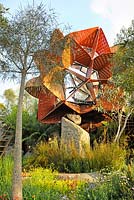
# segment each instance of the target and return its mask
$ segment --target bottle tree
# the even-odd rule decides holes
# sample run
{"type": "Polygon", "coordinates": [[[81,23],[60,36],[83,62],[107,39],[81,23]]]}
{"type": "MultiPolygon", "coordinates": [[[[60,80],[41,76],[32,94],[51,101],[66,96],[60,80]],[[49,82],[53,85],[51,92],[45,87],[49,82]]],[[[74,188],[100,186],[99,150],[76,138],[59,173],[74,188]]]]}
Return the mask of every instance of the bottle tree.
{"type": "Polygon", "coordinates": [[[32,54],[38,50],[43,49],[47,49],[49,41],[49,38],[52,32],[58,25],[57,18],[53,9],[47,9],[47,7],[42,4],[36,6],[34,5],[30,6],[29,4],[26,8],[20,8],[15,15],[8,20],[8,25],[4,27],[0,30],[0,75],[4,78],[17,79],[20,84],[19,96],[18,101],[16,123],[15,139],[14,152],[14,164],[12,188],[12,199],[22,200],[22,181],[21,177],[22,167],[22,112],[23,98],[25,86],[25,81],[28,74],[34,73],[38,72],[34,64],[32,54]]]}

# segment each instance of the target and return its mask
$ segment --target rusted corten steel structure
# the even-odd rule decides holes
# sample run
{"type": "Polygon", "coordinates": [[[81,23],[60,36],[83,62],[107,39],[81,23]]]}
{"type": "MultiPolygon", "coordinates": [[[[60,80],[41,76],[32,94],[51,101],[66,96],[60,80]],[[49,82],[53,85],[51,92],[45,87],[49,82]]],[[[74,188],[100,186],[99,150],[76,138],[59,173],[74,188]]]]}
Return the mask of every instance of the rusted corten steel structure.
{"type": "MultiPolygon", "coordinates": [[[[112,53],[102,29],[98,27],[88,29],[70,33],[64,37],[60,30],[56,29],[51,36],[50,45],[49,49],[36,52],[34,55],[34,59],[35,63],[40,71],[40,76],[32,79],[27,82],[26,86],[26,90],[33,96],[39,99],[38,108],[38,120],[44,123],[55,123],[60,122],[61,118],[67,114],[71,113],[79,114],[82,118],[82,123],[84,123],[84,119],[91,118],[93,119],[95,115],[99,116],[98,112],[94,111],[98,105],[98,99],[102,101],[103,106],[108,110],[112,109],[110,104],[103,99],[103,92],[104,86],[108,81],[111,76],[111,65],[110,60],[112,53]]],[[[106,117],[101,113],[101,120],[99,119],[100,122],[102,120],[106,117]]],[[[94,119],[95,123],[97,123],[97,119],[94,119]]]]}

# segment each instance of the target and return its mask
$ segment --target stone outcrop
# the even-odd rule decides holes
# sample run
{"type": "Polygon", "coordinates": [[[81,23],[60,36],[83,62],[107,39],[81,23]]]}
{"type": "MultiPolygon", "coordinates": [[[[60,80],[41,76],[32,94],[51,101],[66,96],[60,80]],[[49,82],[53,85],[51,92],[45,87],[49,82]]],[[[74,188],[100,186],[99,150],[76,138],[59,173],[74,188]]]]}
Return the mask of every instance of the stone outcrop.
{"type": "Polygon", "coordinates": [[[69,147],[70,144],[73,144],[78,151],[78,152],[83,154],[85,149],[86,148],[90,148],[90,137],[88,132],[83,129],[79,126],[68,119],[64,117],[63,116],[61,123],[61,144],[63,145],[67,145],[69,147]]]}
{"type": "Polygon", "coordinates": [[[72,114],[67,114],[67,118],[75,123],[75,124],[80,125],[81,123],[81,119],[80,115],[72,114]]]}

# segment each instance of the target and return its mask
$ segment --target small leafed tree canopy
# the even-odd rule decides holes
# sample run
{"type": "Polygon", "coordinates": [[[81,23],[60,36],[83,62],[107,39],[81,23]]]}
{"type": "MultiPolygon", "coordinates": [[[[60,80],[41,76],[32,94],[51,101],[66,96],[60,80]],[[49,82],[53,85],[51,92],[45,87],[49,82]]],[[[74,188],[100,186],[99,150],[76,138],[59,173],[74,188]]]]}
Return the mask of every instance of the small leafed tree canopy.
{"type": "Polygon", "coordinates": [[[0,75],[7,75],[14,78],[17,77],[18,79],[18,74],[22,72],[22,70],[24,70],[28,73],[33,72],[35,72],[35,66],[33,62],[33,56],[32,58],[33,53],[40,49],[46,49],[48,46],[50,34],[51,34],[53,30],[57,25],[56,17],[54,12],[51,8],[51,10],[47,10],[41,3],[40,5],[36,7],[28,6],[26,9],[18,11],[18,13],[14,16],[12,18],[9,22],[9,24],[0,34],[0,47],[1,47],[0,51],[1,57],[0,55],[1,61],[1,67],[0,71],[4,73],[0,75]]]}
{"type": "Polygon", "coordinates": [[[16,96],[14,91],[12,90],[14,89],[9,89],[5,90],[3,95],[4,95],[7,105],[7,106],[9,105],[13,106],[11,105],[15,104],[16,96]]]}
{"type": "Polygon", "coordinates": [[[30,5],[25,8],[18,11],[15,16],[8,20],[8,25],[0,30],[0,76],[4,78],[17,78],[17,80],[20,80],[20,88],[18,101],[16,121],[15,145],[14,148],[14,169],[13,173],[12,194],[12,199],[16,199],[21,200],[23,199],[22,194],[22,179],[21,175],[22,169],[22,114],[23,98],[25,86],[25,81],[28,74],[33,73],[38,73],[37,69],[34,64],[33,59],[33,53],[39,50],[43,49],[47,49],[49,45],[50,36],[53,31],[58,25],[56,16],[53,9],[47,9],[42,3],[38,6],[30,6],[30,5]]]}
{"type": "MultiPolygon", "coordinates": [[[[116,118],[116,122],[118,122],[118,126],[114,141],[119,143],[120,138],[122,135],[126,127],[127,122],[134,110],[134,20],[133,20],[131,25],[127,30],[125,27],[121,29],[120,33],[118,34],[117,35],[115,46],[117,50],[114,55],[111,62],[113,62],[112,65],[113,63],[112,71],[113,69],[112,81],[110,85],[110,81],[106,87],[105,85],[104,95],[107,100],[108,101],[112,103],[112,106],[111,111],[115,111],[110,113],[114,121],[116,118]],[[114,119],[114,113],[116,113],[116,117],[114,119]]],[[[101,106],[102,110],[104,111],[103,107],[101,106]]]]}
{"type": "MultiPolygon", "coordinates": [[[[113,59],[113,65],[114,63],[113,72],[113,78],[112,78],[114,82],[116,91],[118,90],[122,91],[118,96],[118,100],[121,106],[118,111],[118,124],[119,122],[117,133],[115,139],[115,141],[119,141],[120,138],[125,129],[128,120],[134,110],[134,21],[133,19],[131,25],[127,30],[126,28],[122,28],[120,32],[117,36],[116,45],[118,46],[117,51],[113,59]]],[[[113,97],[118,94],[114,93],[113,97]]]]}
{"type": "Polygon", "coordinates": [[[6,8],[0,3],[0,28],[4,28],[7,24],[7,19],[8,18],[4,17],[4,14],[9,10],[6,8]]]}
{"type": "Polygon", "coordinates": [[[122,28],[119,34],[117,34],[117,38],[116,43],[119,47],[117,52],[114,57],[114,62],[113,75],[113,79],[116,85],[121,87],[127,92],[131,94],[134,90],[134,51],[134,21],[133,19],[131,25],[127,30],[126,28],[122,28]]]}

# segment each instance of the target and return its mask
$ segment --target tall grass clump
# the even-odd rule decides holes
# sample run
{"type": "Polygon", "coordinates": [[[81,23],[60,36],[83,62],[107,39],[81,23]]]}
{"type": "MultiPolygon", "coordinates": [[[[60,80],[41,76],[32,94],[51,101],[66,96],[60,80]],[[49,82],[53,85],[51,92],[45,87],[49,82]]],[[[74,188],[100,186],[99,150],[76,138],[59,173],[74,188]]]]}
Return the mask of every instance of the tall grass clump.
{"type": "Polygon", "coordinates": [[[122,170],[120,169],[124,168],[126,156],[126,150],[121,147],[116,143],[102,143],[98,145],[97,143],[94,148],[94,149],[89,152],[87,152],[87,156],[90,160],[91,168],[97,170],[102,169],[109,168],[109,170],[113,169],[114,170],[122,170]]]}
{"type": "Polygon", "coordinates": [[[9,200],[9,194],[11,194],[11,180],[12,176],[13,162],[13,158],[9,155],[6,156],[1,158],[0,159],[0,196],[5,195],[7,200],[8,198],[9,200]]]}
{"type": "Polygon", "coordinates": [[[56,140],[51,143],[52,144],[44,143],[42,142],[35,147],[32,157],[28,163],[23,167],[27,167],[34,166],[34,167],[39,166],[46,168],[56,169],[60,172],[78,173],[95,171],[99,171],[102,169],[106,169],[104,168],[111,170],[111,169],[115,170],[119,170],[123,168],[125,164],[126,151],[123,149],[117,144],[113,143],[109,143],[105,144],[95,145],[94,149],[88,148],[90,147],[85,146],[84,152],[80,152],[71,142],[70,146],[66,145],[59,146],[57,141],[56,140]]]}

